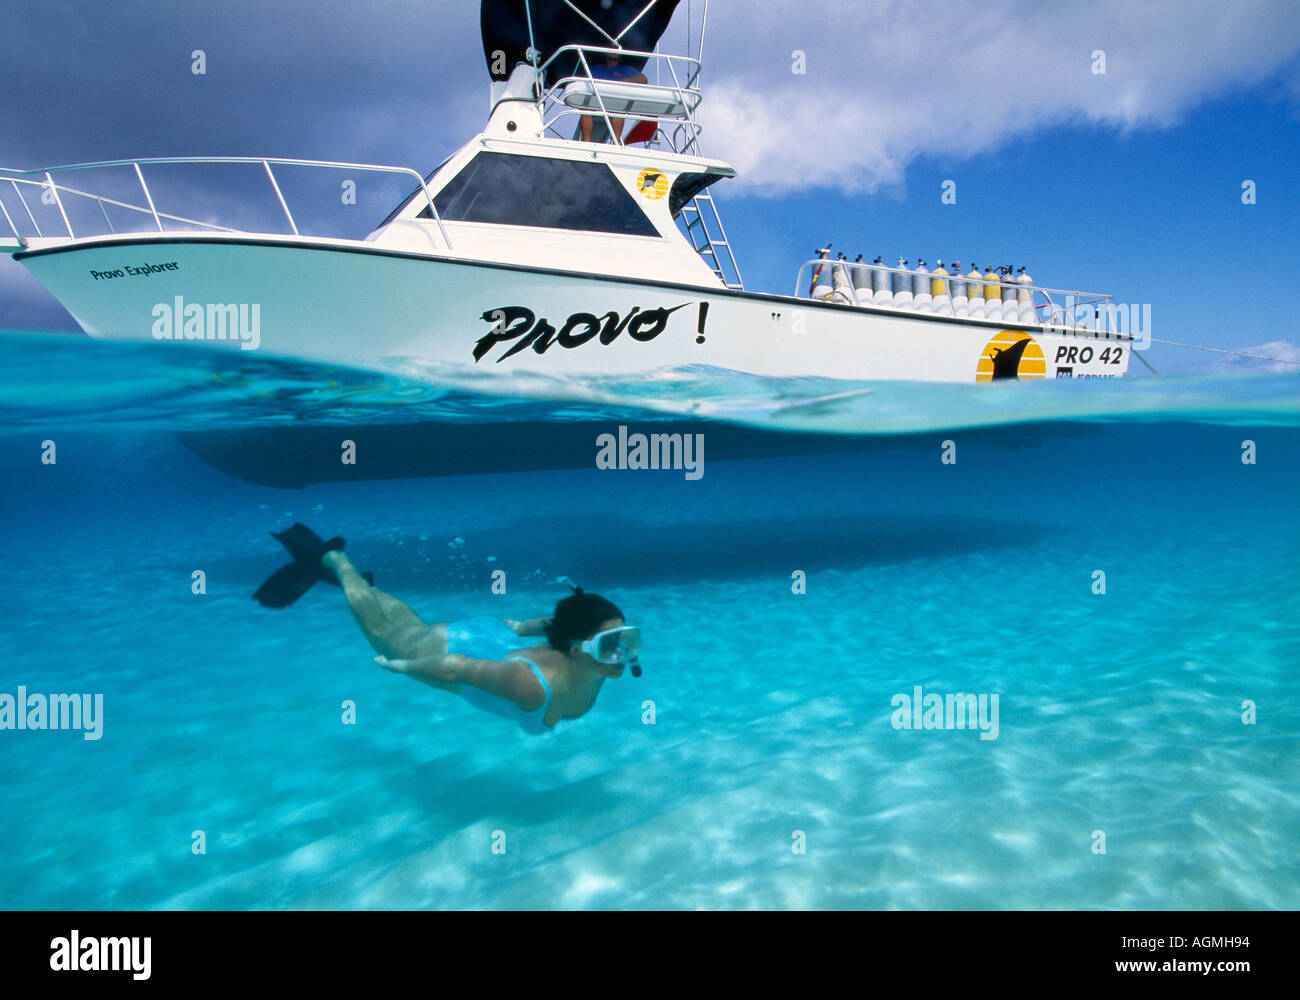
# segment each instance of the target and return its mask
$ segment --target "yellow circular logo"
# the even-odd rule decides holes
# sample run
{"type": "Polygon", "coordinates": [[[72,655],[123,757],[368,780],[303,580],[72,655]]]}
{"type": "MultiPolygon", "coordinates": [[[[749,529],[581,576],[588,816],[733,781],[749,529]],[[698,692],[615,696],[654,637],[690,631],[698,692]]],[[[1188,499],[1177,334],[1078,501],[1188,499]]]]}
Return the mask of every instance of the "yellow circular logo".
{"type": "Polygon", "coordinates": [[[667,175],[661,170],[654,168],[645,168],[638,175],[636,183],[638,192],[648,199],[655,200],[663,198],[668,191],[669,185],[667,175]]]}
{"type": "Polygon", "coordinates": [[[1031,335],[1022,330],[1002,330],[985,345],[977,366],[976,382],[1006,379],[1046,378],[1046,362],[1041,348],[1031,335]]]}

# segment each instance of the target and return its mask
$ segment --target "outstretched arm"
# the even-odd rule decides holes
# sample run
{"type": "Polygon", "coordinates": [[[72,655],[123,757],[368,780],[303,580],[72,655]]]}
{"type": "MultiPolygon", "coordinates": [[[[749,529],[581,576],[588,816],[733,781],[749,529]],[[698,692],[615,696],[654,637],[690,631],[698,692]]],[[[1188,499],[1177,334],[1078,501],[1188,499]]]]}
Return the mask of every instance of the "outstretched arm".
{"type": "Polygon", "coordinates": [[[510,621],[510,625],[519,636],[530,637],[544,636],[545,628],[553,619],[549,616],[533,618],[522,622],[510,621]]]}

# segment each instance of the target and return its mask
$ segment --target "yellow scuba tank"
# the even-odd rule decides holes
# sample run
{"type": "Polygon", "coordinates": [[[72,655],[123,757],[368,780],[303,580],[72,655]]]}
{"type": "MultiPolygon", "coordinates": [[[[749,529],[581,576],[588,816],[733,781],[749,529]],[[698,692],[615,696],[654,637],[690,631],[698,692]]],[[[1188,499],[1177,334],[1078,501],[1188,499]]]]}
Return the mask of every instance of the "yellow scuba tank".
{"type": "Polygon", "coordinates": [[[998,320],[1002,319],[1001,295],[999,283],[993,265],[987,265],[984,275],[983,291],[985,302],[984,314],[986,319],[998,320]]]}
{"type": "Polygon", "coordinates": [[[977,265],[972,264],[972,270],[967,274],[968,314],[973,318],[985,318],[985,307],[983,287],[981,280],[981,274],[977,265]]]}
{"type": "Polygon", "coordinates": [[[942,260],[937,260],[931,279],[931,310],[936,313],[946,315],[953,315],[952,302],[949,289],[949,272],[944,268],[942,260]]]}

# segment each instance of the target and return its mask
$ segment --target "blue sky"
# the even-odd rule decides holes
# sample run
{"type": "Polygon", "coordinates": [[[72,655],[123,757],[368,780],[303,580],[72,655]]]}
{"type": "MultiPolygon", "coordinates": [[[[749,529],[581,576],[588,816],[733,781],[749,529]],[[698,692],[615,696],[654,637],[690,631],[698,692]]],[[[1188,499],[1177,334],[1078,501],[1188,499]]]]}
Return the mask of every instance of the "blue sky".
{"type": "MultiPolygon", "coordinates": [[[[1237,349],[1254,348],[1298,360],[1297,301],[1288,274],[1300,264],[1300,125],[1292,115],[1251,94],[1206,103],[1177,126],[1118,134],[1108,126],[1054,127],[1011,140],[995,152],[970,159],[926,155],[909,164],[902,182],[866,197],[845,197],[821,190],[774,200],[749,198],[725,200],[727,234],[739,248],[758,248],[742,258],[743,275],[749,285],[791,291],[794,276],[785,253],[762,252],[765,246],[807,251],[830,242],[850,256],[899,258],[1027,265],[1038,284],[1111,293],[1121,302],[1152,304],[1153,337],[1237,349]],[[1257,183],[1257,204],[1241,204],[1241,181],[1247,177],[1257,183]],[[957,204],[941,204],[942,183],[956,180],[957,204]]],[[[1236,364],[1217,356],[1154,345],[1147,355],[1157,369],[1182,371],[1236,364]]]]}
{"type": "MultiPolygon", "coordinates": [[[[737,165],[743,177],[714,188],[749,288],[787,293],[807,251],[828,242],[855,255],[1027,264],[1039,284],[1114,293],[1119,301],[1151,304],[1155,337],[1300,358],[1295,270],[1300,251],[1300,6],[1292,2],[1182,3],[877,2],[846,0],[807,3],[712,0],[705,54],[705,149],[737,165]],[[956,205],[939,201],[944,180],[957,183],[956,205]],[[1255,181],[1257,204],[1242,205],[1241,184],[1255,181]],[[1106,73],[1095,73],[1097,50],[1105,52],[1106,73]]],[[[426,170],[471,136],[485,118],[487,89],[474,0],[389,0],[383,3],[138,0],[110,5],[68,0],[7,0],[0,9],[0,166],[25,167],[123,157],[174,155],[267,155],[393,163],[426,170]],[[190,73],[190,52],[207,53],[207,75],[190,73]]],[[[0,327],[75,329],[75,324],[15,262],[0,259],[0,327]]],[[[1163,372],[1236,366],[1229,359],[1156,345],[1147,356],[1163,372]]],[[[678,52],[684,47],[686,2],[664,41],[678,52]]]]}

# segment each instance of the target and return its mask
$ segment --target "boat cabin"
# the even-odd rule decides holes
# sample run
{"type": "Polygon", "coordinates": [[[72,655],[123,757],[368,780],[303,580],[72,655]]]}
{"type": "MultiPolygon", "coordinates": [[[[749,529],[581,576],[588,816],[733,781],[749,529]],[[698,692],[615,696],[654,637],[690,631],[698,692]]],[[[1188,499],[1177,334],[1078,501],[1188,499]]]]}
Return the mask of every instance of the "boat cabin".
{"type": "Polygon", "coordinates": [[[483,131],[444,162],[366,240],[395,249],[578,272],[643,278],[711,287],[732,283],[717,259],[726,242],[714,215],[714,233],[707,228],[698,198],[715,181],[736,175],[725,162],[699,155],[694,115],[699,93],[693,87],[624,83],[589,76],[586,48],[568,47],[553,56],[554,66],[563,65],[546,84],[547,67],[518,66],[506,82],[492,84],[493,110],[483,131]],[[657,148],[613,142],[583,142],[575,127],[585,114],[607,127],[622,118],[627,130],[637,121],[653,123],[657,148]]]}

